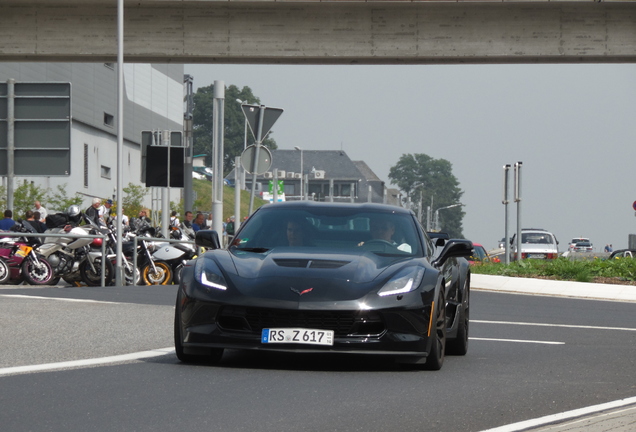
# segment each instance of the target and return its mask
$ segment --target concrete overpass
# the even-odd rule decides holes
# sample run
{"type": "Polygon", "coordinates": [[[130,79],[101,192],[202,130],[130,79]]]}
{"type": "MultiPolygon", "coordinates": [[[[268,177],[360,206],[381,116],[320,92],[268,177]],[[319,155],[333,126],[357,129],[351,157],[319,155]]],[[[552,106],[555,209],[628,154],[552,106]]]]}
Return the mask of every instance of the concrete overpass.
{"type": "MultiPolygon", "coordinates": [[[[318,64],[437,64],[468,63],[555,63],[634,62],[636,58],[636,2],[632,1],[432,1],[423,0],[403,1],[378,0],[327,1],[159,0],[125,0],[125,62],[318,64]]],[[[116,62],[116,24],[117,2],[113,0],[0,0],[0,61],[116,62]]]]}

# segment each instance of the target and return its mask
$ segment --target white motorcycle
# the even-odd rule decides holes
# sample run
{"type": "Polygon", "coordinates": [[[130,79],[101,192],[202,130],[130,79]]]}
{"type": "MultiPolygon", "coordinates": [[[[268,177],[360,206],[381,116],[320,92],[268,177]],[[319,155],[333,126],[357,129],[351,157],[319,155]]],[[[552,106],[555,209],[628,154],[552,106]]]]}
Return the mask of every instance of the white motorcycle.
{"type": "MultiPolygon", "coordinates": [[[[100,247],[102,242],[101,238],[46,237],[42,245],[37,248],[37,252],[46,258],[53,269],[55,276],[51,283],[55,284],[62,278],[72,285],[78,285],[81,280],[89,286],[101,286],[101,271],[103,258],[100,247]]],[[[54,228],[47,230],[44,234],[51,233],[85,235],[96,234],[95,225],[81,213],[78,206],[70,206],[66,213],[70,219],[84,219],[88,224],[75,227],[54,228]]],[[[111,285],[114,273],[114,269],[110,259],[105,259],[105,285],[111,285]]]]}
{"type": "MultiPolygon", "coordinates": [[[[170,279],[174,284],[179,284],[181,279],[181,273],[184,263],[188,260],[194,259],[199,253],[198,249],[194,244],[182,243],[161,243],[156,245],[156,249],[152,256],[152,260],[143,267],[141,273],[145,283],[150,284],[165,284],[170,283],[170,279]]],[[[191,241],[191,239],[178,228],[172,228],[170,235],[171,239],[176,239],[184,241],[191,241]]]]}

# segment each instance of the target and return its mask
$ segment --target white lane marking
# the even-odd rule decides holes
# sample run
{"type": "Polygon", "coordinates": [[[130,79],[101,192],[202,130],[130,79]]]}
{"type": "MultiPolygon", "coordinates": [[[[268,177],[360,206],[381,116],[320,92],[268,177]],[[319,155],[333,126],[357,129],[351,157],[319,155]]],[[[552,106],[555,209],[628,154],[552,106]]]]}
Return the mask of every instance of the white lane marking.
{"type": "Polygon", "coordinates": [[[636,331],[636,328],[609,327],[596,326],[576,325],[557,324],[537,323],[514,322],[498,321],[476,320],[471,320],[471,323],[479,323],[494,324],[509,325],[532,326],[554,327],[569,328],[589,329],[600,330],[607,330],[630,331],[636,331]]]}
{"type": "Polygon", "coordinates": [[[10,367],[0,369],[0,376],[12,375],[22,373],[38,372],[89,366],[109,364],[162,356],[175,352],[173,347],[164,348],[121,355],[72,361],[25,366],[10,367]]]}
{"type": "Polygon", "coordinates": [[[546,341],[523,340],[509,339],[486,338],[473,337],[469,337],[470,340],[494,341],[506,342],[521,343],[547,344],[554,345],[564,345],[566,342],[546,341]]]}
{"type": "Polygon", "coordinates": [[[519,432],[534,427],[542,426],[588,415],[607,410],[618,408],[636,403],[636,397],[632,397],[615,401],[574,410],[524,421],[482,431],[480,432],[519,432]]]}
{"type": "Polygon", "coordinates": [[[0,294],[0,297],[19,298],[37,299],[62,301],[73,302],[97,303],[100,304],[123,304],[118,302],[101,301],[86,299],[59,298],[55,297],[33,296],[29,295],[9,294],[0,294]]]}

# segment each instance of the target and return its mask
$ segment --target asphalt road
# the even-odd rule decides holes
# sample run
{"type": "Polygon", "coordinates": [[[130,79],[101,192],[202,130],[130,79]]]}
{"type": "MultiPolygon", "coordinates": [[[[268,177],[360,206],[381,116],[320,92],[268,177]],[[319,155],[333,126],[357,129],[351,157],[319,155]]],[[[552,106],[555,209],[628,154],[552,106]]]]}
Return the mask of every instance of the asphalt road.
{"type": "Polygon", "coordinates": [[[470,353],[464,357],[448,357],[442,371],[428,372],[396,365],[388,359],[364,356],[305,355],[227,352],[219,366],[182,365],[172,353],[136,360],[113,359],[113,363],[40,372],[8,373],[10,367],[120,355],[172,346],[172,324],[176,286],[161,287],[53,288],[0,288],[0,431],[137,431],[216,430],[231,431],[478,431],[620,399],[636,396],[636,304],[479,292],[472,292],[470,353]]]}

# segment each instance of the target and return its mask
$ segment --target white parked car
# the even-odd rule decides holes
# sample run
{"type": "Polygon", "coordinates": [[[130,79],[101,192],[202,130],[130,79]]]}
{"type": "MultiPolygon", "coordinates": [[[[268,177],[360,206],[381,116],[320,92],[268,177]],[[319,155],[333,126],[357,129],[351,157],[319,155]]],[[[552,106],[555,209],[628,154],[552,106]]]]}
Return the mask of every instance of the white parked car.
{"type": "MultiPolygon", "coordinates": [[[[521,259],[555,259],[559,256],[558,247],[558,242],[555,236],[550,232],[543,229],[521,229],[521,259]]],[[[511,254],[511,260],[515,260],[517,255],[516,233],[511,240],[512,249],[511,254]]]]}
{"type": "Polygon", "coordinates": [[[590,243],[590,245],[592,245],[589,238],[580,237],[578,238],[573,238],[569,244],[568,248],[570,251],[574,250],[575,247],[577,243],[590,243]]]}

